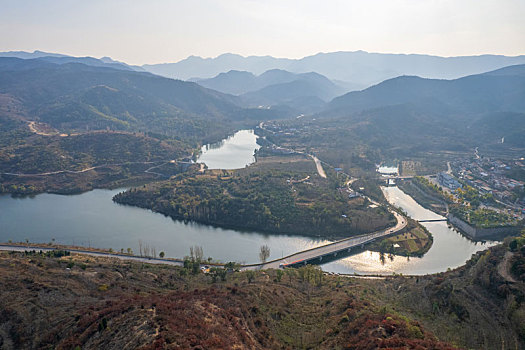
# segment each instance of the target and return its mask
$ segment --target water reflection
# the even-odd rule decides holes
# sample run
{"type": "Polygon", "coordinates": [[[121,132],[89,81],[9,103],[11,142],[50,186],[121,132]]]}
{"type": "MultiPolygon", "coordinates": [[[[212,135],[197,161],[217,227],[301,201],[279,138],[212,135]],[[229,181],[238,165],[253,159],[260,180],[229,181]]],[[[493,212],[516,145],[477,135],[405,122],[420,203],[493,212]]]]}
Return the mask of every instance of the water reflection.
{"type": "Polygon", "coordinates": [[[138,244],[139,240],[160,252],[164,251],[168,257],[183,257],[189,254],[189,247],[196,245],[202,246],[205,256],[224,261],[234,261],[250,263],[257,263],[260,245],[267,244],[271,250],[270,260],[328,243],[324,240],[317,240],[306,237],[274,235],[225,229],[189,222],[175,221],[163,215],[139,208],[115,204],[110,198],[121,190],[94,190],[80,195],[69,196],[50,194],[43,194],[30,198],[14,198],[4,195],[0,197],[0,241],[6,242],[10,240],[17,242],[28,240],[32,242],[46,243],[54,240],[56,244],[79,245],[118,250],[130,248],[137,253],[139,248],[138,244]]]}
{"type": "MultiPolygon", "coordinates": [[[[442,272],[462,265],[476,252],[498,243],[493,241],[481,242],[473,242],[447,226],[446,222],[422,223],[433,235],[434,241],[430,250],[422,258],[414,257],[409,258],[400,256],[385,257],[383,261],[379,252],[366,251],[322,266],[324,270],[340,273],[383,274],[401,273],[406,274],[424,274],[442,272]]],[[[388,201],[393,204],[402,208],[413,218],[421,220],[426,219],[438,219],[443,217],[420,206],[416,201],[396,187],[384,187],[383,191],[388,201]]]]}
{"type": "Polygon", "coordinates": [[[256,142],[258,136],[254,134],[254,130],[241,130],[226,139],[214,144],[209,144],[202,147],[200,156],[197,161],[205,163],[209,169],[236,169],[243,168],[255,161],[254,154],[254,150],[261,148],[256,142]]]}

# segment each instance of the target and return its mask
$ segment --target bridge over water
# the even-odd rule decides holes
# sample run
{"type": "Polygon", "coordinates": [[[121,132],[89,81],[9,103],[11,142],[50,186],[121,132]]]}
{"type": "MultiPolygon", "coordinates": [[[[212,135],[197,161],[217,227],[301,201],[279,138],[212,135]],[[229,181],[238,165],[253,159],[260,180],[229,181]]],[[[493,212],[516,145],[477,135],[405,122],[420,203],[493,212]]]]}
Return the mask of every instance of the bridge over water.
{"type": "Polygon", "coordinates": [[[366,244],[374,241],[379,238],[394,234],[406,227],[407,221],[404,217],[396,212],[392,211],[397,220],[397,224],[393,227],[369,234],[351,237],[328,244],[296,253],[290,255],[282,258],[273,260],[265,263],[249,265],[245,265],[242,269],[267,269],[271,268],[276,269],[282,267],[294,267],[311,263],[320,263],[324,260],[330,260],[335,258],[339,255],[350,252],[354,248],[361,248],[366,244]]]}

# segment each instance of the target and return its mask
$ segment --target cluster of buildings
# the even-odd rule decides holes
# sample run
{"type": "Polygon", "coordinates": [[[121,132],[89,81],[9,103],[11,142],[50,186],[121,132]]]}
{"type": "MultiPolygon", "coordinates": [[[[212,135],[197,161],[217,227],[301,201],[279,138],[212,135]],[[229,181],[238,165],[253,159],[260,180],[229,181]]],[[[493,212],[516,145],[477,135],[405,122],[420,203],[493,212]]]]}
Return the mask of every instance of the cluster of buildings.
{"type": "Polygon", "coordinates": [[[463,160],[455,162],[453,166],[455,171],[463,182],[477,189],[483,194],[492,194],[494,198],[518,210],[525,212],[525,196],[522,190],[525,184],[525,182],[506,176],[511,169],[521,169],[525,171],[525,163],[523,160],[507,161],[496,160],[484,157],[471,160],[463,160]]]}
{"type": "Polygon", "coordinates": [[[462,188],[462,184],[451,175],[445,172],[440,172],[437,176],[438,183],[442,186],[446,187],[449,189],[453,191],[459,189],[457,188],[462,188]]]}

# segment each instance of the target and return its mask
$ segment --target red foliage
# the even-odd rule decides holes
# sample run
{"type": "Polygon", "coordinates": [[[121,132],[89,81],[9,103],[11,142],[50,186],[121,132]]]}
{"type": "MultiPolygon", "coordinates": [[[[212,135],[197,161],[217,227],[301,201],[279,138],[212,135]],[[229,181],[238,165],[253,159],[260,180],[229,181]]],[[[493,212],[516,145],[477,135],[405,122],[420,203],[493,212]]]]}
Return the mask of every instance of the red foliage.
{"type": "Polygon", "coordinates": [[[344,339],[344,348],[353,350],[382,349],[455,349],[453,346],[439,341],[432,335],[422,329],[418,323],[414,322],[408,322],[394,315],[382,315],[371,312],[365,312],[359,317],[355,319],[346,326],[341,335],[344,339]]]}

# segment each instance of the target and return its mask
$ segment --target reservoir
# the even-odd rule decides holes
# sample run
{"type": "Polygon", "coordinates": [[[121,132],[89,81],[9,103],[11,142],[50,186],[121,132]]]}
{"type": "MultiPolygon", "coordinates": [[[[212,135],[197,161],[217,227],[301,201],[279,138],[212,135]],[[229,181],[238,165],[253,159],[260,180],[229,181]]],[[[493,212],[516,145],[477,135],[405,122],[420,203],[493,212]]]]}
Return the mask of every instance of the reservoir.
{"type": "MultiPolygon", "coordinates": [[[[0,241],[45,243],[53,241],[58,244],[77,245],[117,250],[130,248],[138,254],[139,241],[159,252],[164,251],[167,257],[181,258],[188,255],[191,246],[202,246],[205,258],[209,257],[224,262],[257,263],[260,245],[269,245],[271,253],[270,260],[328,243],[326,240],[298,236],[276,235],[218,228],[190,222],[175,221],[166,216],[143,209],[114,203],[111,198],[123,189],[112,190],[95,190],[77,195],[40,194],[34,197],[14,198],[8,195],[0,195],[0,241]]],[[[475,252],[483,249],[496,242],[475,243],[449,228],[445,222],[424,223],[434,238],[434,245],[423,258],[394,257],[381,263],[378,253],[366,251],[322,266],[325,271],[343,273],[390,274],[394,272],[406,274],[422,274],[439,272],[462,265],[475,252]]],[[[254,162],[254,150],[260,148],[256,143],[257,136],[250,130],[243,130],[218,144],[204,146],[197,162],[205,162],[209,168],[222,168],[229,169],[242,168],[254,162]]],[[[432,219],[441,217],[423,208],[410,197],[396,187],[385,187],[383,191],[390,202],[401,207],[414,219],[432,219]]]]}

